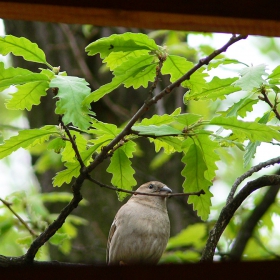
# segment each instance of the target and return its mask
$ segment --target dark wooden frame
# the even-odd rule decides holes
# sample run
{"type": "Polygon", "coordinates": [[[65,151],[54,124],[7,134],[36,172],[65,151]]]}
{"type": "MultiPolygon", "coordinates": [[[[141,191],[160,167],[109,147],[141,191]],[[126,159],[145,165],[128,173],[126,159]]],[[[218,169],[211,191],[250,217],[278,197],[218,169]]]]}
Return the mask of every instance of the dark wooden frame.
{"type": "MultiPolygon", "coordinates": [[[[184,1],[177,0],[167,1],[141,1],[121,0],[110,1],[104,0],[81,0],[77,1],[71,0],[54,0],[0,1],[0,18],[21,20],[55,22],[85,24],[92,24],[100,26],[118,26],[154,29],[163,29],[193,31],[234,33],[270,36],[280,36],[280,1],[271,0],[239,1],[206,0],[184,1]]],[[[117,267],[95,266],[74,266],[30,267],[1,270],[1,279],[69,279],[77,278],[82,279],[165,279],[261,279],[269,278],[280,279],[280,263],[275,261],[265,262],[202,264],[173,265],[150,267],[117,267]]]]}
{"type": "Polygon", "coordinates": [[[37,21],[88,24],[93,24],[99,26],[117,26],[132,27],[152,29],[163,29],[193,31],[214,32],[220,32],[242,34],[273,36],[280,36],[280,1],[270,0],[265,1],[261,0],[250,1],[233,0],[235,1],[215,0],[178,0],[166,1],[168,0],[154,1],[108,0],[81,0],[77,1],[73,0],[32,0],[18,0],[4,1],[0,0],[0,18],[11,19],[37,21]]]}

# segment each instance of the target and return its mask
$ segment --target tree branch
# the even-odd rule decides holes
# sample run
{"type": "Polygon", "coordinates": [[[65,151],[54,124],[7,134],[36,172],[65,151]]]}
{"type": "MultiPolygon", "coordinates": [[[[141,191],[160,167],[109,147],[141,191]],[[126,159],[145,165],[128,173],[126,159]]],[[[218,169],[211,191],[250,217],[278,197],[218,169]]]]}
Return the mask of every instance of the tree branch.
{"type": "Polygon", "coordinates": [[[203,262],[209,261],[213,261],[213,258],[217,244],[224,230],[233,216],[235,212],[242,203],[251,193],[260,188],[267,186],[278,186],[280,183],[280,175],[267,175],[259,178],[255,180],[248,182],[240,191],[222,210],[220,214],[218,219],[213,228],[210,232],[206,245],[203,251],[202,256],[200,261],[203,262]]]}
{"type": "Polygon", "coordinates": [[[80,192],[81,187],[83,183],[87,176],[83,173],[81,173],[78,177],[74,183],[72,187],[73,197],[69,204],[61,211],[56,220],[51,223],[44,232],[39,235],[33,242],[27,252],[24,256],[25,263],[29,263],[33,262],[34,258],[40,247],[44,245],[56,232],[64,223],[66,219],[71,213],[78,205],[79,203],[83,198],[80,192]]]}
{"type": "Polygon", "coordinates": [[[244,251],[245,248],[248,241],[252,235],[255,228],[258,222],[268,209],[275,201],[275,199],[278,193],[280,186],[270,186],[263,197],[262,201],[255,207],[251,214],[243,224],[240,229],[236,238],[234,242],[231,250],[228,256],[230,260],[240,260],[244,251]]]}
{"type": "Polygon", "coordinates": [[[229,194],[227,200],[226,204],[229,204],[233,199],[235,193],[238,187],[245,179],[249,177],[254,173],[260,171],[261,169],[277,163],[279,164],[280,162],[280,157],[277,157],[261,163],[258,163],[260,164],[254,166],[251,168],[241,176],[237,178],[233,185],[229,194]]]}

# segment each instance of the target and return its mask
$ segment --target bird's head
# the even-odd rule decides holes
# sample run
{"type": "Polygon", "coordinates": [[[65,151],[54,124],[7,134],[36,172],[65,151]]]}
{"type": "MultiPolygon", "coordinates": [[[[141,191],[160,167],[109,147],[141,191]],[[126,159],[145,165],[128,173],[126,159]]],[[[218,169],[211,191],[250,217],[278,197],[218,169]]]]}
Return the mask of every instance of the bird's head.
{"type": "Polygon", "coordinates": [[[134,194],[131,198],[131,200],[143,203],[149,205],[158,207],[162,209],[166,210],[166,202],[167,194],[171,193],[172,191],[171,189],[164,184],[160,182],[156,181],[150,181],[140,186],[136,191],[139,192],[144,193],[155,194],[151,196],[139,194],[134,194]]]}
{"type": "MultiPolygon", "coordinates": [[[[172,190],[164,184],[160,182],[156,181],[150,181],[140,186],[136,191],[138,192],[147,193],[156,194],[165,195],[169,193],[172,193],[172,190]]],[[[135,195],[137,195],[136,193],[135,195]]],[[[152,197],[154,197],[153,195],[152,197]]]]}

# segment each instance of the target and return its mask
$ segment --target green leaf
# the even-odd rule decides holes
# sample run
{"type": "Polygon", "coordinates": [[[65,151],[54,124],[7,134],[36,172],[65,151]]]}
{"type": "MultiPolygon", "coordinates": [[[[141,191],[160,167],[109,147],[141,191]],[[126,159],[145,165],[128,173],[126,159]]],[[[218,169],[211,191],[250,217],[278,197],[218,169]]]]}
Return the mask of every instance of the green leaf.
{"type": "MultiPolygon", "coordinates": [[[[112,179],[111,181],[113,185],[118,187],[119,188],[127,190],[131,190],[133,185],[134,187],[137,183],[134,178],[133,175],[135,172],[131,166],[131,162],[125,152],[123,146],[115,151],[112,157],[111,156],[111,161],[106,171],[112,174],[112,179]]],[[[118,197],[121,202],[128,194],[123,192],[118,192],[118,197]]]]}
{"type": "Polygon", "coordinates": [[[20,68],[15,68],[11,67],[6,69],[3,62],[0,62],[0,91],[2,91],[12,85],[25,83],[26,82],[22,82],[26,80],[26,76],[31,75],[33,74],[38,75],[30,71],[26,69],[20,68]]]}
{"type": "Polygon", "coordinates": [[[133,156],[134,151],[135,153],[136,147],[136,143],[132,141],[130,141],[126,142],[122,147],[123,152],[124,151],[128,158],[132,158],[133,156]]]}
{"type": "Polygon", "coordinates": [[[205,241],[202,240],[204,240],[206,235],[207,235],[207,227],[205,223],[197,223],[193,225],[189,225],[186,229],[183,229],[180,233],[175,236],[170,238],[167,245],[166,250],[174,250],[174,249],[179,247],[179,248],[187,246],[192,246],[197,249],[201,249],[205,244],[205,241]]]}
{"type": "MultiPolygon", "coordinates": [[[[53,186],[57,186],[58,187],[63,186],[61,185],[65,183],[69,184],[74,176],[76,178],[79,176],[81,167],[79,162],[76,159],[75,161],[67,162],[65,164],[66,169],[57,173],[55,177],[53,179],[53,186]]],[[[87,150],[80,152],[81,157],[83,162],[84,162],[85,166],[89,166],[90,161],[92,161],[92,154],[96,151],[99,146],[100,145],[96,145],[94,146],[93,146],[87,150]]]]}
{"type": "Polygon", "coordinates": [[[184,113],[186,114],[182,114],[175,116],[175,120],[180,123],[184,125],[184,126],[188,126],[197,122],[201,119],[202,119],[202,116],[200,115],[188,113],[184,113]]]}
{"type": "Polygon", "coordinates": [[[201,218],[201,219],[205,221],[208,217],[210,213],[211,201],[212,194],[209,190],[205,190],[205,194],[198,196],[190,196],[188,199],[188,203],[193,204],[193,209],[197,211],[197,213],[201,218]]]}
{"type": "Polygon", "coordinates": [[[249,91],[253,90],[253,88],[259,88],[264,82],[263,76],[268,74],[265,72],[266,66],[267,65],[261,64],[260,65],[248,67],[241,69],[240,73],[241,77],[235,82],[232,84],[235,86],[242,88],[242,90],[249,91]]]}
{"type": "Polygon", "coordinates": [[[30,111],[33,105],[37,105],[40,104],[40,100],[42,96],[46,96],[46,90],[47,90],[49,86],[49,82],[45,80],[48,78],[45,75],[41,74],[37,74],[37,75],[41,75],[40,78],[37,76],[38,80],[38,81],[29,82],[23,85],[16,86],[17,90],[18,91],[12,94],[12,98],[7,100],[6,106],[8,109],[17,110],[22,110],[26,109],[30,111]],[[42,78],[41,80],[39,79],[42,78]]]}
{"type": "Polygon", "coordinates": [[[248,165],[249,165],[251,161],[255,156],[256,151],[257,147],[262,143],[259,141],[252,142],[250,141],[246,147],[244,155],[244,161],[243,165],[245,169],[248,165]]]}
{"type": "Polygon", "coordinates": [[[16,56],[22,56],[25,60],[45,64],[48,66],[50,65],[47,63],[45,55],[43,51],[39,48],[37,44],[33,43],[26,38],[22,37],[17,37],[10,35],[9,35],[1,37],[0,35],[0,54],[5,55],[9,54],[11,52],[16,56]]]}
{"type": "Polygon", "coordinates": [[[52,244],[57,246],[62,244],[65,240],[69,239],[69,238],[68,234],[64,233],[55,232],[57,233],[49,239],[49,242],[52,244]]]}
{"type": "Polygon", "coordinates": [[[216,162],[220,160],[220,158],[216,152],[216,150],[220,148],[219,144],[215,141],[212,141],[209,136],[210,135],[202,134],[197,134],[195,138],[194,136],[193,139],[198,147],[200,147],[200,149],[203,155],[203,159],[207,167],[207,169],[204,174],[205,178],[210,181],[211,181],[215,178],[216,174],[216,170],[218,170],[218,168],[216,164],[216,162]]]}
{"type": "Polygon", "coordinates": [[[221,65],[236,64],[242,64],[246,66],[249,66],[247,65],[246,64],[235,59],[224,58],[220,59],[212,60],[209,64],[207,68],[209,72],[209,70],[213,69],[211,68],[216,68],[221,65]]]}
{"type": "Polygon", "coordinates": [[[139,135],[154,136],[160,136],[175,135],[179,135],[183,134],[182,131],[176,129],[170,126],[163,124],[164,125],[157,126],[153,125],[145,126],[133,126],[132,129],[133,131],[138,132],[139,135]]]}
{"type": "Polygon", "coordinates": [[[50,150],[54,150],[55,153],[60,153],[63,148],[64,150],[66,143],[65,143],[66,141],[61,138],[57,138],[53,139],[53,140],[49,142],[47,149],[50,150]]]}
{"type": "Polygon", "coordinates": [[[259,101],[258,99],[254,99],[248,98],[246,97],[233,104],[234,105],[228,108],[230,109],[227,110],[222,112],[223,114],[224,115],[228,117],[233,116],[239,116],[243,118],[246,117],[247,113],[253,111],[253,105],[255,105],[259,101]]]}
{"type": "Polygon", "coordinates": [[[96,145],[98,144],[100,147],[111,141],[113,139],[121,132],[121,129],[117,128],[117,126],[113,124],[104,123],[99,121],[94,120],[91,126],[92,127],[96,129],[92,129],[88,130],[88,132],[96,136],[96,138],[92,140],[90,140],[90,142],[96,145]]]}
{"type": "Polygon", "coordinates": [[[117,67],[122,64],[126,61],[133,58],[136,58],[142,55],[147,54],[148,51],[146,50],[135,50],[137,51],[125,52],[122,51],[118,52],[111,52],[103,61],[103,63],[106,63],[110,70],[111,71],[112,71],[117,67]]]}
{"type": "Polygon", "coordinates": [[[181,77],[192,68],[193,68],[194,64],[191,62],[186,60],[186,58],[174,55],[169,55],[164,63],[161,71],[163,75],[167,75],[168,74],[171,76],[170,79],[171,82],[174,82],[181,77]]]}
{"type": "Polygon", "coordinates": [[[226,98],[224,96],[229,94],[240,90],[240,88],[231,85],[235,80],[236,82],[237,78],[231,78],[221,79],[215,76],[207,85],[207,86],[200,90],[193,90],[189,93],[184,94],[184,101],[185,103],[190,100],[201,100],[199,99],[205,100],[210,99],[215,100],[218,98],[222,99],[226,98]]]}
{"type": "Polygon", "coordinates": [[[50,126],[45,126],[40,129],[31,129],[23,130],[18,133],[18,135],[12,137],[6,140],[4,144],[0,145],[0,159],[1,159],[9,155],[20,148],[26,148],[40,144],[48,140],[51,135],[59,133],[56,127],[57,126],[48,125],[50,126]]]}
{"type": "MultiPolygon", "coordinates": [[[[257,147],[262,143],[259,141],[252,142],[250,141],[246,147],[244,155],[244,167],[247,167],[251,161],[255,156],[256,151],[257,147]]],[[[263,117],[258,120],[258,123],[266,124],[269,120],[271,112],[267,112],[263,117]]]]}
{"type": "Polygon", "coordinates": [[[274,139],[279,141],[280,139],[280,133],[272,128],[264,124],[252,122],[246,122],[236,119],[236,117],[227,117],[229,118],[221,117],[215,117],[209,122],[211,123],[209,124],[222,126],[223,128],[231,130],[235,134],[239,137],[244,138],[244,137],[254,142],[255,141],[271,142],[274,139]]]}
{"type": "MultiPolygon", "coordinates": [[[[174,55],[169,55],[163,65],[162,70],[162,74],[170,74],[171,78],[170,77],[171,82],[174,82],[185,74],[191,69],[194,67],[193,63],[189,61],[182,57],[174,55]]],[[[189,80],[182,82],[181,86],[189,88],[194,91],[201,90],[206,87],[206,84],[205,77],[209,75],[205,73],[202,73],[203,69],[199,69],[193,74],[191,76],[189,80]]]]}
{"type": "Polygon", "coordinates": [[[181,149],[182,143],[182,139],[178,139],[177,137],[170,137],[166,136],[164,137],[160,137],[156,139],[154,139],[150,138],[149,140],[154,143],[155,147],[155,151],[158,152],[162,149],[164,149],[164,153],[168,154],[168,155],[173,153],[176,152],[180,152],[183,150],[181,149]]]}
{"type": "Polygon", "coordinates": [[[66,169],[59,172],[56,175],[53,179],[53,186],[56,187],[56,186],[59,187],[63,185],[64,183],[69,184],[74,176],[76,178],[79,176],[81,167],[78,161],[74,162],[66,162],[65,165],[66,169]]]}
{"type": "Polygon", "coordinates": [[[105,95],[111,92],[118,87],[123,84],[127,88],[132,86],[136,89],[142,86],[146,88],[148,86],[148,82],[153,81],[156,74],[156,68],[157,64],[154,62],[154,58],[149,55],[143,55],[136,58],[132,58],[128,60],[116,68],[115,67],[114,74],[116,76],[112,79],[111,83],[106,84],[102,86],[93,92],[85,99],[84,103],[88,104],[92,102],[92,101],[96,102],[105,95]]]}
{"type": "Polygon", "coordinates": [[[78,127],[83,130],[89,129],[91,119],[88,114],[92,113],[89,109],[89,105],[84,105],[83,102],[86,97],[90,94],[90,89],[87,82],[83,79],[77,77],[67,76],[57,76],[50,82],[50,87],[55,87],[59,88],[57,96],[59,99],[56,104],[57,106],[55,112],[58,114],[63,114],[63,120],[66,125],[70,123],[78,127]]]}
{"type": "Polygon", "coordinates": [[[205,70],[201,68],[201,69],[196,70],[191,76],[190,79],[183,82],[182,85],[190,89],[191,92],[200,92],[207,88],[207,82],[205,78],[209,76],[208,74],[203,72],[205,70]]]}
{"type": "Polygon", "coordinates": [[[184,192],[197,192],[202,189],[207,193],[200,196],[190,196],[188,199],[188,203],[193,203],[194,210],[197,210],[197,214],[204,220],[208,219],[209,212],[210,214],[211,198],[212,194],[208,190],[210,185],[213,185],[210,181],[206,179],[204,174],[208,169],[202,152],[200,148],[197,144],[194,143],[189,147],[187,152],[182,159],[182,161],[185,165],[185,166],[181,173],[185,178],[185,180],[183,184],[184,192]]]}
{"type": "Polygon", "coordinates": [[[155,125],[160,126],[158,125],[168,124],[174,121],[179,114],[180,114],[181,108],[177,108],[171,115],[167,114],[159,115],[154,115],[150,118],[145,118],[139,123],[134,126],[136,126],[140,125],[144,126],[151,125],[155,125]]]}
{"type": "Polygon", "coordinates": [[[280,79],[280,65],[278,66],[274,69],[273,69],[272,73],[268,76],[268,79],[280,79]]]}
{"type": "Polygon", "coordinates": [[[100,58],[104,58],[112,52],[132,52],[138,50],[145,50],[149,51],[154,50],[154,51],[158,50],[158,47],[154,41],[154,40],[150,39],[147,35],[139,33],[132,33],[128,32],[123,34],[114,34],[106,38],[102,38],[90,44],[85,48],[89,55],[94,55],[100,52],[100,58]]]}

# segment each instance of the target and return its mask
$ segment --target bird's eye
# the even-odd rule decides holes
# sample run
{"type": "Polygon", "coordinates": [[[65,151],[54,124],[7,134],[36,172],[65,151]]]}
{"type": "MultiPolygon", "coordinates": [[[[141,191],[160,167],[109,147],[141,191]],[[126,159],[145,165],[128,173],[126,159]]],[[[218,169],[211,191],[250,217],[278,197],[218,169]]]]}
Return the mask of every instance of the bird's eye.
{"type": "Polygon", "coordinates": [[[151,183],[148,187],[149,189],[153,189],[154,185],[152,184],[151,183]]]}

